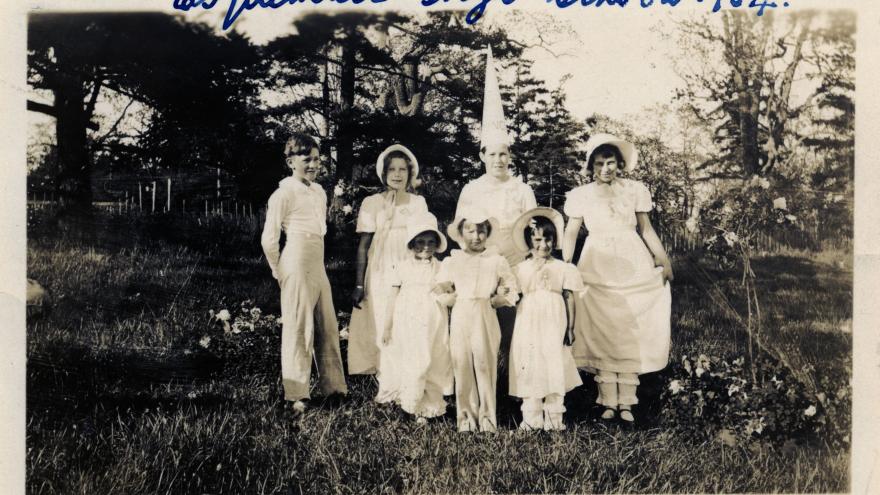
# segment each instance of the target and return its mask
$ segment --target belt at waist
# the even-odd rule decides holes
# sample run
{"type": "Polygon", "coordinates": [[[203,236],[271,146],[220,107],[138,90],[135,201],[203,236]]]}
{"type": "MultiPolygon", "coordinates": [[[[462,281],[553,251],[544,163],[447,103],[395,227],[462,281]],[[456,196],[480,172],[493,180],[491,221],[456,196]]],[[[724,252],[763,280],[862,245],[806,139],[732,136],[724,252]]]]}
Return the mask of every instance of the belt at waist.
{"type": "Polygon", "coordinates": [[[305,232],[289,232],[285,234],[290,237],[300,237],[308,239],[323,239],[323,234],[317,234],[305,232]]]}
{"type": "Polygon", "coordinates": [[[599,237],[628,234],[638,234],[634,226],[633,228],[615,229],[606,229],[588,232],[588,238],[594,236],[599,237]]]}

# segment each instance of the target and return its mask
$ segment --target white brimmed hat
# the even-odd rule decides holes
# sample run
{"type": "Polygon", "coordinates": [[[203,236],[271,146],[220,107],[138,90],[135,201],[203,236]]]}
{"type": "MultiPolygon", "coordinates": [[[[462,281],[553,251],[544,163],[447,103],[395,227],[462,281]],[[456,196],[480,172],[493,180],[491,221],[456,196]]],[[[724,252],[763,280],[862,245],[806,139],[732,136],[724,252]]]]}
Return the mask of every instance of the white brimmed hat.
{"type": "Polygon", "coordinates": [[[530,251],[524,236],[526,228],[531,228],[534,217],[546,217],[553,223],[556,229],[555,249],[562,249],[562,238],[564,231],[564,221],[563,217],[559,212],[552,208],[546,207],[537,207],[522,214],[514,223],[512,229],[512,235],[514,244],[517,249],[521,251],[530,251]]]}
{"type": "Polygon", "coordinates": [[[438,254],[444,252],[447,248],[447,243],[446,238],[438,229],[437,220],[435,216],[428,212],[424,212],[412,216],[408,221],[406,227],[407,236],[404,245],[406,248],[412,240],[420,234],[426,232],[433,232],[437,234],[440,242],[437,250],[438,254]]]}
{"type": "Polygon", "coordinates": [[[399,151],[405,154],[412,164],[412,170],[409,179],[409,186],[414,187],[419,174],[419,167],[418,162],[414,154],[406,147],[400,144],[393,144],[384,150],[377,159],[376,164],[376,171],[378,176],[384,185],[383,175],[385,158],[390,152],[399,151]]]}
{"type": "Polygon", "coordinates": [[[633,144],[627,141],[610,134],[599,133],[590,136],[586,144],[586,154],[588,162],[596,148],[602,145],[607,144],[615,146],[620,152],[625,163],[624,171],[629,172],[635,169],[638,161],[638,154],[637,150],[633,144]]]}
{"type": "Polygon", "coordinates": [[[469,222],[477,224],[487,221],[490,223],[491,229],[490,235],[487,238],[487,245],[492,237],[498,232],[500,225],[497,219],[488,215],[483,209],[472,207],[461,212],[447,227],[447,234],[451,240],[455,241],[458,245],[463,247],[465,243],[459,231],[459,225],[466,220],[469,222]]]}
{"type": "Polygon", "coordinates": [[[491,145],[500,144],[509,146],[511,142],[504,113],[497,75],[492,54],[491,47],[488,47],[488,54],[485,73],[483,106],[480,147],[485,148],[491,145]]]}

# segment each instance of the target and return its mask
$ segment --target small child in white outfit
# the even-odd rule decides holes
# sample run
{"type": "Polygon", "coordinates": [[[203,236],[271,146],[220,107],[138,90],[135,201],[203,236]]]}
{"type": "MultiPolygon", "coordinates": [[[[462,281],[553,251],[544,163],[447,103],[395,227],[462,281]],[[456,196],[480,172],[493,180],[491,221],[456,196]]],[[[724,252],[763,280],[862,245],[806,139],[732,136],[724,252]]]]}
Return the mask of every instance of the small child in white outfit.
{"type": "Polygon", "coordinates": [[[553,249],[561,245],[559,233],[563,230],[563,217],[553,209],[540,207],[526,212],[514,224],[514,242],[519,249],[529,252],[528,258],[513,269],[523,295],[518,305],[510,353],[509,394],[523,399],[521,429],[565,430],[562,417],[566,409],[563,404],[565,393],[582,384],[571,351],[573,339],[575,301],[572,291],[581,291],[584,287],[576,266],[551,257],[553,249]]]}
{"type": "Polygon", "coordinates": [[[515,305],[518,295],[516,281],[505,258],[493,248],[487,249],[487,241],[498,228],[497,220],[489,217],[482,210],[472,209],[460,213],[447,230],[449,237],[457,242],[463,249],[454,251],[442,263],[437,278],[438,286],[435,293],[441,294],[454,287],[450,325],[450,346],[455,382],[458,431],[496,432],[496,389],[498,354],[501,334],[495,308],[515,305]]]}
{"type": "Polygon", "coordinates": [[[452,394],[452,369],[449,347],[447,304],[451,295],[436,295],[432,292],[435,286],[435,278],[440,266],[433,254],[446,251],[446,238],[438,231],[436,218],[432,214],[425,212],[413,216],[407,223],[406,245],[412,256],[396,266],[391,275],[391,289],[386,308],[385,325],[382,338],[388,357],[389,369],[385,372],[396,375],[388,378],[399,386],[397,401],[405,411],[416,416],[418,422],[424,423],[426,419],[443,415],[447,409],[443,396],[452,394]]]}

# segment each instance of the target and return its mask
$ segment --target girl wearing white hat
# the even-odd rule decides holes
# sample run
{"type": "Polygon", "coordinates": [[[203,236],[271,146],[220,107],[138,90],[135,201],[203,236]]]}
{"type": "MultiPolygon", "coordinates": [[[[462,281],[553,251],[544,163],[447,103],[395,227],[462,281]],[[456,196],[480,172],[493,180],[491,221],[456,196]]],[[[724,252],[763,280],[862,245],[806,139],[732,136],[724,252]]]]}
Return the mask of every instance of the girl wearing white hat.
{"type": "Polygon", "coordinates": [[[442,263],[436,278],[440,292],[452,286],[455,294],[450,321],[450,346],[455,382],[458,432],[475,431],[494,432],[496,428],[496,394],[498,354],[501,336],[499,324],[494,307],[514,306],[518,298],[516,281],[505,258],[492,248],[487,249],[487,244],[498,227],[497,221],[479,209],[470,209],[462,212],[448,227],[447,234],[463,248],[453,251],[442,263]]]}
{"type": "Polygon", "coordinates": [[[599,394],[597,402],[606,407],[602,419],[612,419],[616,416],[628,424],[635,421],[630,408],[637,402],[638,375],[663,369],[667,364],[670,347],[671,291],[667,282],[673,278],[670,260],[650,222],[648,213],[652,208],[651,194],[643,183],[617,176],[620,170],[631,171],[637,166],[637,151],[631,143],[607,134],[596,134],[588,140],[586,171],[594,180],[569,192],[563,209],[569,217],[563,247],[563,257],[567,262],[572,259],[579,229],[584,224],[589,233],[577,264],[586,287],[578,301],[576,313],[576,338],[573,348],[576,364],[596,372],[599,394]]]}
{"type": "Polygon", "coordinates": [[[440,264],[434,257],[434,253],[446,251],[446,238],[438,231],[436,218],[431,213],[424,213],[411,217],[402,246],[409,251],[410,257],[398,264],[389,278],[391,289],[388,299],[382,341],[386,367],[382,369],[382,380],[399,391],[397,400],[405,411],[416,416],[420,422],[445,414],[446,406],[443,396],[451,394],[453,381],[448,332],[448,306],[451,301],[448,294],[436,295],[432,292],[440,264]]]}
{"type": "Polygon", "coordinates": [[[582,383],[571,352],[574,325],[575,293],[584,289],[581,277],[576,267],[553,257],[551,252],[561,246],[561,235],[563,231],[563,219],[561,214],[552,208],[540,207],[523,214],[514,224],[516,248],[528,254],[527,258],[513,268],[519,286],[523,294],[518,306],[510,353],[509,394],[521,398],[523,419],[520,429],[563,430],[564,397],[566,393],[582,383]]]}
{"type": "Polygon", "coordinates": [[[381,331],[384,327],[385,308],[390,288],[388,279],[395,265],[409,257],[405,241],[407,224],[412,216],[428,212],[427,205],[423,197],[410,192],[417,180],[419,170],[416,158],[409,149],[396,143],[383,151],[376,160],[376,172],[386,189],[363,200],[359,209],[356,230],[361,235],[357,253],[356,286],[352,293],[353,309],[350,330],[348,353],[349,374],[378,374],[379,390],[375,400],[385,403],[395,400],[397,391],[383,384],[382,373],[381,331]]]}

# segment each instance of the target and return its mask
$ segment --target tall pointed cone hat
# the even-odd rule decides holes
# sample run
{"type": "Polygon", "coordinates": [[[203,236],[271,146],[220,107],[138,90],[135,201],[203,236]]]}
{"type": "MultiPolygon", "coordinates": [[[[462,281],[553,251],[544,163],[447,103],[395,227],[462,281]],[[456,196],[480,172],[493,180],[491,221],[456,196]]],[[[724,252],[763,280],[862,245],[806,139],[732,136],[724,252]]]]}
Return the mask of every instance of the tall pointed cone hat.
{"type": "Polygon", "coordinates": [[[498,80],[491,48],[488,46],[488,55],[486,67],[484,95],[481,136],[480,146],[482,150],[490,145],[503,144],[508,146],[511,144],[504,114],[498,80]]]}

